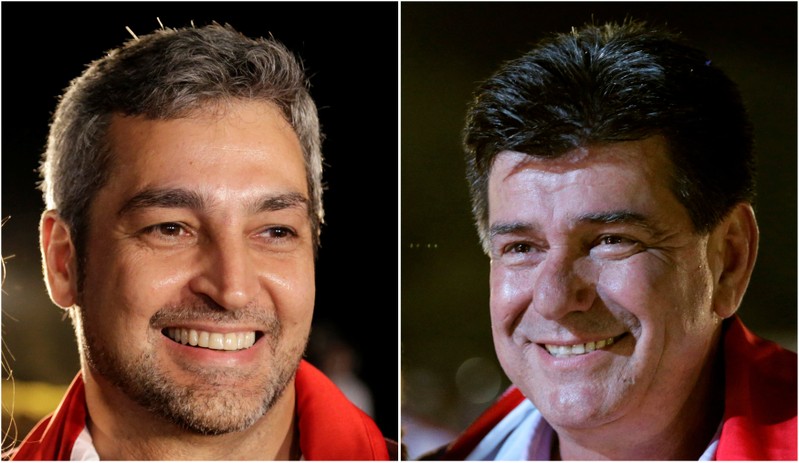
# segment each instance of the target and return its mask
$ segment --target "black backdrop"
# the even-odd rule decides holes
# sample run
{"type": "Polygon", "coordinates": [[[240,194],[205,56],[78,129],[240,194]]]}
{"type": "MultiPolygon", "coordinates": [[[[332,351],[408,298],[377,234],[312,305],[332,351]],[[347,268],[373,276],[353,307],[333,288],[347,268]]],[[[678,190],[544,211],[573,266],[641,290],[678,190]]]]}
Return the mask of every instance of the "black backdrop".
{"type": "Polygon", "coordinates": [[[360,377],[370,387],[375,403],[376,421],[387,437],[398,438],[398,338],[396,238],[397,222],[397,3],[287,3],[225,2],[138,3],[4,2],[2,6],[2,218],[10,217],[3,227],[2,255],[9,257],[3,299],[3,338],[6,363],[14,369],[14,378],[66,384],[79,368],[72,327],[48,299],[41,275],[37,238],[37,221],[44,205],[36,188],[38,157],[45,144],[49,118],[61,90],[93,60],[130,38],[125,26],[142,35],[159,27],[157,16],[166,27],[200,26],[212,22],[229,23],[247,36],[274,35],[303,59],[311,81],[311,93],[318,104],[324,139],[326,224],[323,228],[317,268],[317,292],[315,324],[334,328],[360,354],[360,377]]]}

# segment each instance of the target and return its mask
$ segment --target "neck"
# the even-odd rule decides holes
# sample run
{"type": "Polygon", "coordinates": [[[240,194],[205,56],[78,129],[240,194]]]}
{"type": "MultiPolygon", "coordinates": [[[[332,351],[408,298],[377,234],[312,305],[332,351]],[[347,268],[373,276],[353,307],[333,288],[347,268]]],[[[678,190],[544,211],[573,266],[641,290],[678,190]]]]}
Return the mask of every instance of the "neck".
{"type": "Polygon", "coordinates": [[[84,369],[83,373],[85,385],[88,414],[87,425],[101,460],[290,460],[299,459],[300,453],[294,413],[295,403],[295,392],[293,380],[286,388],[283,394],[267,413],[246,430],[211,436],[194,433],[149,412],[133,402],[114,386],[84,369]]]}
{"type": "Polygon", "coordinates": [[[719,336],[715,336],[712,350],[685,402],[674,410],[657,409],[656,414],[636,421],[622,420],[594,429],[584,430],[556,429],[557,437],[553,442],[552,460],[697,460],[707,448],[717,430],[723,415],[724,401],[724,375],[719,336]]]}

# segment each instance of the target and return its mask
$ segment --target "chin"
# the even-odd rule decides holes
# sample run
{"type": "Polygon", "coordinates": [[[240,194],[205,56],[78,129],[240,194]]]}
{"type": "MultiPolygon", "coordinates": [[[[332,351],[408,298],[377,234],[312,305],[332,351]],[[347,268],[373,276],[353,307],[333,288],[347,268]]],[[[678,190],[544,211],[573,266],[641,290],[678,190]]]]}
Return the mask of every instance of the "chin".
{"type": "Polygon", "coordinates": [[[555,427],[575,429],[583,429],[594,428],[617,420],[624,412],[625,405],[630,403],[620,397],[608,397],[608,390],[601,390],[588,386],[572,387],[558,388],[547,395],[529,396],[546,420],[555,427]]]}

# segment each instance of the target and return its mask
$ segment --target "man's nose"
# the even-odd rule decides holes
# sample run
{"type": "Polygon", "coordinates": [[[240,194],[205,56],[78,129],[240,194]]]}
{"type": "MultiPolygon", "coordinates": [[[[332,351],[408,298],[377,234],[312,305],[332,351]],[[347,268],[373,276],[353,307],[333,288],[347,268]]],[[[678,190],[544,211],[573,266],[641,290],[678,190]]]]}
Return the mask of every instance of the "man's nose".
{"type": "Polygon", "coordinates": [[[211,298],[218,304],[228,310],[235,310],[245,307],[255,299],[260,288],[256,269],[253,261],[252,251],[244,238],[232,237],[217,237],[206,245],[202,250],[203,256],[201,257],[202,267],[200,272],[193,280],[191,289],[196,293],[203,294],[211,298]]]}
{"type": "Polygon", "coordinates": [[[539,266],[534,284],[533,303],[535,310],[548,320],[557,320],[572,312],[590,310],[595,298],[595,287],[590,281],[589,270],[586,263],[581,261],[579,256],[574,256],[564,249],[551,249],[547,254],[546,259],[539,266]]]}

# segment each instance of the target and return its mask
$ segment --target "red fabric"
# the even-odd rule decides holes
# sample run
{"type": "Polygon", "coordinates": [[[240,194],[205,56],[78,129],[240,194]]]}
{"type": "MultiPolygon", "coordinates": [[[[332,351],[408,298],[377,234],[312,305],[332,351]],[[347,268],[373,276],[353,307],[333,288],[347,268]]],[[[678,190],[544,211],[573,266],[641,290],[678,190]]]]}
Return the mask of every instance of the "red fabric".
{"type": "Polygon", "coordinates": [[[64,398],[54,413],[38,423],[23,441],[13,454],[11,460],[69,460],[74,443],[86,424],[86,410],[84,388],[84,384],[79,373],[70,386],[64,398]]]}
{"type": "MultiPolygon", "coordinates": [[[[725,323],[724,342],[725,386],[725,406],[721,435],[716,454],[716,460],[797,460],[797,354],[784,349],[772,342],[761,339],[748,330],[736,315],[725,323]]],[[[487,410],[461,435],[441,452],[432,455],[433,459],[448,460],[463,460],[498,423],[524,399],[520,391],[513,387],[487,410]]]]}
{"type": "MultiPolygon", "coordinates": [[[[302,361],[296,376],[296,392],[300,449],[305,460],[389,460],[389,455],[386,442],[374,422],[364,413],[350,402],[332,382],[309,363],[302,361]]],[[[74,443],[87,421],[83,378],[78,374],[61,403],[54,413],[40,422],[16,450],[10,459],[17,460],[69,460],[74,443]]]]}
{"type": "Polygon", "coordinates": [[[325,376],[310,364],[303,362],[297,373],[297,390],[296,403],[299,421],[300,447],[305,460],[388,460],[389,456],[385,440],[375,423],[363,412],[346,399],[342,392],[325,376]]]}
{"type": "Polygon", "coordinates": [[[474,449],[481,440],[508,414],[522,402],[525,398],[521,392],[517,388],[512,387],[503,394],[494,405],[483,412],[471,426],[446,448],[446,452],[441,459],[452,460],[464,460],[474,449]]]}
{"type": "Polygon", "coordinates": [[[748,330],[736,317],[730,324],[724,340],[726,381],[725,408],[721,437],[716,456],[716,460],[797,460],[797,354],[784,349],[772,342],[761,339],[748,330]]]}

